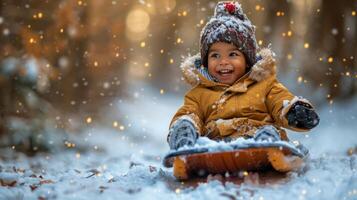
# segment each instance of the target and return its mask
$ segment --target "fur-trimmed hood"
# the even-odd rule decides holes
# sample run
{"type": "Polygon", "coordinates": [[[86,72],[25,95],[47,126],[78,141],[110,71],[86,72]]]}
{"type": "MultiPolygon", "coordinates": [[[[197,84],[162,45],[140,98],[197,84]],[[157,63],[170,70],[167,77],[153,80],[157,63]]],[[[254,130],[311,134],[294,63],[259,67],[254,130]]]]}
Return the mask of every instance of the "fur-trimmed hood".
{"type": "MultiPolygon", "coordinates": [[[[263,48],[258,54],[261,59],[256,62],[251,69],[245,76],[248,76],[249,79],[259,82],[271,76],[276,75],[276,62],[274,56],[276,55],[268,48],[263,48]]],[[[209,85],[213,85],[220,84],[209,80],[206,75],[202,73],[201,67],[201,58],[200,54],[196,54],[196,55],[185,58],[181,64],[180,67],[182,71],[185,81],[191,85],[191,86],[195,86],[199,84],[209,85]]]]}

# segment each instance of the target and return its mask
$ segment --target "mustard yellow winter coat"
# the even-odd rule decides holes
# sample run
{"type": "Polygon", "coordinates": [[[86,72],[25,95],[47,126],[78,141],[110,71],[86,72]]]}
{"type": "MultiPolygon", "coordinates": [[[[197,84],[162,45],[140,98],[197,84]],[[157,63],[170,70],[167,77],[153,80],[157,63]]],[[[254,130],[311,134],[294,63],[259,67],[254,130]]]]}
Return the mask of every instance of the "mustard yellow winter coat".
{"type": "Polygon", "coordinates": [[[266,125],[274,125],[279,131],[282,139],[288,140],[286,133],[283,128],[287,128],[297,131],[309,131],[289,126],[286,115],[292,104],[298,101],[302,101],[311,105],[307,100],[296,97],[287,90],[276,78],[276,69],[275,60],[270,49],[262,49],[259,54],[263,58],[255,64],[245,75],[235,82],[232,86],[208,80],[196,67],[195,62],[201,57],[198,55],[187,58],[181,65],[184,79],[194,87],[185,95],[183,106],[176,113],[171,122],[170,127],[180,118],[184,118],[190,120],[196,127],[201,136],[206,136],[212,139],[220,140],[228,137],[232,139],[239,137],[253,136],[256,130],[260,127],[266,125]]]}

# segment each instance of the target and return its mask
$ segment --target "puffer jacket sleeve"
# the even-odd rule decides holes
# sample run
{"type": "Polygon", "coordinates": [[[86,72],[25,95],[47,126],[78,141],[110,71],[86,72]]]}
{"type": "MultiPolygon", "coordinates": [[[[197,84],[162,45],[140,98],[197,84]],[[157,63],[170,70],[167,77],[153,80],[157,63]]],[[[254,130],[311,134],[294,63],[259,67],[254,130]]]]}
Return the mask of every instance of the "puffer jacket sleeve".
{"type": "Polygon", "coordinates": [[[268,92],[266,98],[266,103],[268,110],[270,114],[274,119],[276,124],[279,126],[290,129],[295,131],[302,132],[308,131],[310,129],[304,129],[298,128],[291,126],[289,126],[288,121],[286,116],[293,104],[299,101],[306,103],[312,106],[310,102],[307,101],[307,100],[300,97],[295,96],[282,84],[275,78],[277,77],[272,77],[268,80],[270,87],[268,87],[268,92]]]}
{"type": "Polygon", "coordinates": [[[204,133],[203,126],[204,128],[203,122],[204,116],[199,104],[200,99],[199,98],[199,94],[195,88],[194,88],[187,93],[184,98],[184,103],[179,109],[174,116],[170,124],[170,128],[180,119],[186,119],[192,122],[196,128],[199,135],[203,135],[201,134],[204,133]]]}

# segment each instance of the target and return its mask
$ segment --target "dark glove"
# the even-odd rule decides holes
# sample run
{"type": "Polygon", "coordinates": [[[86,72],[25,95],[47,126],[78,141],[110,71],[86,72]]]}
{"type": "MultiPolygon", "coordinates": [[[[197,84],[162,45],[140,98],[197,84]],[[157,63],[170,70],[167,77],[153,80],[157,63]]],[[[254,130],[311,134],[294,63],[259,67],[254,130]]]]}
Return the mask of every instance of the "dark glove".
{"type": "Polygon", "coordinates": [[[318,125],[320,120],[317,114],[309,104],[302,102],[296,102],[290,109],[287,114],[287,117],[289,126],[292,126],[298,128],[307,129],[311,129],[317,126],[318,125]]]}
{"type": "Polygon", "coordinates": [[[172,127],[169,132],[168,138],[168,142],[170,147],[170,149],[177,149],[181,147],[186,145],[189,146],[193,146],[196,142],[198,135],[197,131],[193,124],[193,123],[186,119],[182,119],[182,120],[177,121],[172,127]]]}

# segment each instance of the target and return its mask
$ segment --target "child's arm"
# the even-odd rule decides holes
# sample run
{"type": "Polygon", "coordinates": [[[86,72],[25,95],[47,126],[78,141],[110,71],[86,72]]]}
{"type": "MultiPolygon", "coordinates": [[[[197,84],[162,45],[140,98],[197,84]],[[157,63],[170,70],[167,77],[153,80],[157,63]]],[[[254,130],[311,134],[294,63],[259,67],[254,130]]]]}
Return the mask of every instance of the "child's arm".
{"type": "Polygon", "coordinates": [[[198,102],[195,97],[194,92],[190,91],[190,92],[186,94],[184,100],[184,104],[176,113],[171,122],[169,132],[167,139],[171,149],[176,149],[182,146],[187,145],[193,145],[196,141],[198,137],[202,132],[203,126],[203,115],[200,110],[198,102]]]}
{"type": "Polygon", "coordinates": [[[306,100],[302,98],[295,96],[289,92],[287,88],[286,88],[274,78],[271,81],[271,87],[267,95],[266,103],[269,111],[275,121],[277,125],[297,131],[307,131],[314,127],[318,125],[319,121],[319,117],[314,110],[312,105],[306,100]]]}

